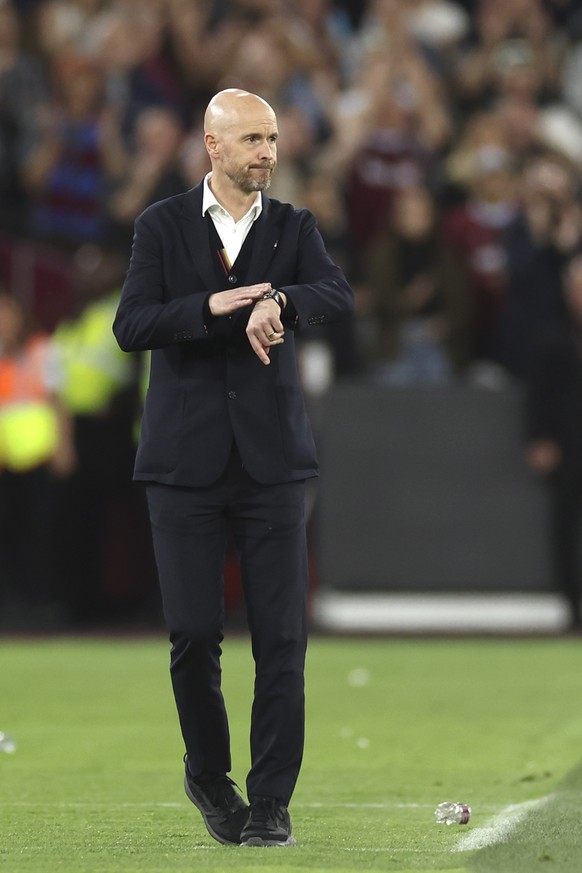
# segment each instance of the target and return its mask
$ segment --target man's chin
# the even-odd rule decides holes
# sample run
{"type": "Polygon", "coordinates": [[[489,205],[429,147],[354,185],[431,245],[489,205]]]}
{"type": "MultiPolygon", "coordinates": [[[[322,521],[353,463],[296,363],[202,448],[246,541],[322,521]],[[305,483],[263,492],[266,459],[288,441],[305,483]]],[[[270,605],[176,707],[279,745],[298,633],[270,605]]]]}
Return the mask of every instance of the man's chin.
{"type": "Polygon", "coordinates": [[[230,179],[234,182],[241,191],[248,194],[262,191],[267,189],[271,183],[272,170],[267,170],[263,168],[256,168],[256,173],[252,173],[253,167],[243,175],[241,174],[228,174],[230,179]]]}
{"type": "Polygon", "coordinates": [[[248,181],[246,188],[246,193],[251,193],[263,191],[269,188],[271,184],[271,177],[269,176],[266,178],[261,180],[259,179],[255,180],[253,179],[248,181]]]}

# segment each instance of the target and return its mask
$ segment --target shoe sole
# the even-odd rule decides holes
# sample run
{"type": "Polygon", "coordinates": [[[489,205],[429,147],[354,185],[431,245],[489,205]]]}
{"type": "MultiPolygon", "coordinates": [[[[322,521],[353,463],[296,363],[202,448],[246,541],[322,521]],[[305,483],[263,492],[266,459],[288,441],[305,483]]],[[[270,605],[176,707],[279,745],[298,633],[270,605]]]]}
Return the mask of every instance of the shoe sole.
{"type": "Polygon", "coordinates": [[[241,847],[285,847],[294,846],[298,843],[293,836],[289,836],[285,841],[269,840],[262,839],[261,837],[251,837],[240,843],[241,847]]]}
{"type": "Polygon", "coordinates": [[[209,833],[215,840],[224,845],[240,845],[239,841],[235,841],[226,839],[213,830],[206,817],[205,811],[199,804],[196,798],[190,790],[187,778],[185,776],[184,781],[184,786],[186,794],[189,799],[200,812],[204,821],[206,828],[209,833]]]}

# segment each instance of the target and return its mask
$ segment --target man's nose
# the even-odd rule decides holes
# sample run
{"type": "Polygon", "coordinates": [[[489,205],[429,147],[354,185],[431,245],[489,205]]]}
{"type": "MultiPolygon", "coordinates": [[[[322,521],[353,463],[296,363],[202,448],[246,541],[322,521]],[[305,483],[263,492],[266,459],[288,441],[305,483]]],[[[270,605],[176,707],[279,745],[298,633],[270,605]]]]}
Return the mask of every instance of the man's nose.
{"type": "Polygon", "coordinates": [[[260,145],[259,154],[260,159],[267,159],[271,160],[274,156],[275,150],[274,144],[267,141],[265,141],[260,145]]]}

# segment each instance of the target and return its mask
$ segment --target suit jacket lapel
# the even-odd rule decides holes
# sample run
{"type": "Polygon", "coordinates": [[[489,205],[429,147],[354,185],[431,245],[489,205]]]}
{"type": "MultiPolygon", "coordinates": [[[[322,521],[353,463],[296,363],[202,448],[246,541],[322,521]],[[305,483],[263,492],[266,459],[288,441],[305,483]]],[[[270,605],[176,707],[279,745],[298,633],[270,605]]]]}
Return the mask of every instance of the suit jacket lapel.
{"type": "Polygon", "coordinates": [[[260,215],[255,224],[255,236],[252,255],[248,271],[246,284],[250,285],[268,281],[267,271],[272,258],[276,255],[279,239],[280,230],[279,223],[273,219],[273,211],[269,200],[263,193],[262,198],[263,207],[260,215]]]}
{"type": "MultiPolygon", "coordinates": [[[[186,193],[182,213],[183,225],[181,229],[194,266],[208,291],[225,290],[216,288],[216,278],[212,253],[208,241],[208,233],[206,218],[202,216],[202,199],[203,183],[201,183],[186,193]]],[[[270,264],[277,251],[280,231],[279,222],[273,220],[273,210],[267,197],[262,195],[263,207],[261,213],[255,224],[255,237],[246,282],[247,286],[268,280],[267,272],[270,264]]]]}
{"type": "Polygon", "coordinates": [[[202,214],[202,201],[203,183],[200,183],[186,193],[182,213],[182,225],[181,229],[187,249],[191,257],[193,265],[199,274],[205,287],[209,291],[223,290],[216,287],[216,276],[210,247],[208,243],[208,231],[206,219],[202,214]]]}

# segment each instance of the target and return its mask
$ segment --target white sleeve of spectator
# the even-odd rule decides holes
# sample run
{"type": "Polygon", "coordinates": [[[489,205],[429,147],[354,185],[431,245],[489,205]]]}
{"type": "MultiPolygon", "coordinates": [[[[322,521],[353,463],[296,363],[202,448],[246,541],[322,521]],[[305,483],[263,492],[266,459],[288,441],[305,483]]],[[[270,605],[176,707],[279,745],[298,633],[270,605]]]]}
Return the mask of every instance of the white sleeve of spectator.
{"type": "Polygon", "coordinates": [[[63,384],[63,362],[58,347],[53,343],[49,341],[49,345],[44,367],[43,380],[46,389],[52,393],[58,393],[63,384]]]}

